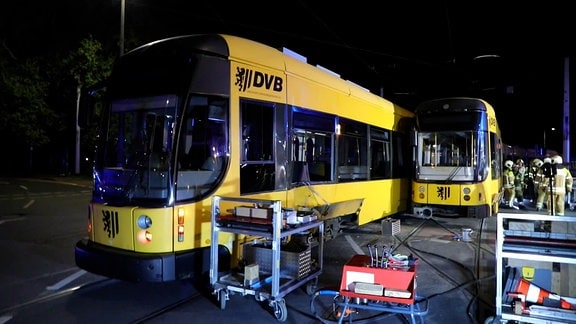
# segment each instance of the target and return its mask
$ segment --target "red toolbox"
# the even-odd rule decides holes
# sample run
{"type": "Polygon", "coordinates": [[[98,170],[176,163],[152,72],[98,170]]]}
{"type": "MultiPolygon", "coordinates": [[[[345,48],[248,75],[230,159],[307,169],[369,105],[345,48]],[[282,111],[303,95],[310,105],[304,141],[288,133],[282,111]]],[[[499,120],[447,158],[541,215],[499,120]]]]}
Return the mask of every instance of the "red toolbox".
{"type": "Polygon", "coordinates": [[[379,266],[383,262],[376,262],[371,256],[365,255],[354,255],[343,268],[342,278],[340,288],[340,294],[346,297],[353,298],[358,298],[384,302],[408,304],[414,304],[416,293],[416,259],[408,265],[395,265],[379,266]]]}

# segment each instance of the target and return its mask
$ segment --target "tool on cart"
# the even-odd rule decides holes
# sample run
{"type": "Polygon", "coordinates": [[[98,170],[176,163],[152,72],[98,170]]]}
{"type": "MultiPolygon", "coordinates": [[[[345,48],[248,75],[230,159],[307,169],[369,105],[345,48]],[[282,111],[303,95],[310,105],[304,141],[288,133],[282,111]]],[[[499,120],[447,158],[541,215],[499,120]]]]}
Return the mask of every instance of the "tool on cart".
{"type": "Polygon", "coordinates": [[[384,245],[382,245],[381,252],[381,257],[378,256],[378,246],[369,244],[367,246],[370,256],[370,266],[378,268],[387,268],[390,266],[410,266],[415,264],[416,259],[411,256],[409,256],[398,254],[394,254],[391,252],[395,249],[392,244],[388,248],[384,245]],[[372,249],[374,249],[374,254],[372,250],[372,249]]]}

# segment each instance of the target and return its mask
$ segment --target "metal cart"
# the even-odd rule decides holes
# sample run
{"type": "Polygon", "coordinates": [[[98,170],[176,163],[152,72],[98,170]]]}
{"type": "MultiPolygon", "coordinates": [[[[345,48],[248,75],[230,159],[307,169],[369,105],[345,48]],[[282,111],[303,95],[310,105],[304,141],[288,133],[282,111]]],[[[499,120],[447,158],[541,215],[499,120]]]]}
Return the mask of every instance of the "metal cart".
{"type": "Polygon", "coordinates": [[[532,282],[530,278],[525,278],[519,267],[510,267],[510,263],[533,265],[556,264],[560,270],[570,270],[565,265],[576,265],[576,253],[574,249],[576,238],[573,229],[576,222],[576,217],[560,216],[552,216],[537,214],[516,214],[498,213],[497,218],[496,265],[496,318],[491,318],[487,322],[507,323],[514,321],[525,323],[571,323],[576,322],[576,304],[569,307],[563,297],[545,289],[532,282]],[[538,232],[534,230],[535,222],[549,222],[551,226],[551,231],[538,232]],[[546,304],[545,300],[555,301],[554,308],[546,304]],[[511,223],[515,223],[515,229],[511,229],[511,223]]]}
{"type": "Polygon", "coordinates": [[[264,200],[215,196],[212,200],[211,214],[212,218],[212,242],[210,256],[210,285],[220,304],[220,309],[224,310],[231,294],[254,295],[257,301],[268,301],[268,305],[273,309],[276,319],[284,322],[287,318],[287,309],[284,296],[299,287],[306,285],[306,291],[310,296],[316,289],[323,265],[323,241],[324,223],[320,220],[311,220],[292,226],[284,225],[281,201],[277,200],[264,200]],[[225,232],[239,234],[257,238],[251,243],[245,243],[244,254],[249,254],[252,258],[244,268],[244,272],[232,271],[221,276],[218,272],[218,237],[220,232],[225,232]],[[293,252],[283,250],[283,240],[317,230],[317,242],[312,241],[306,250],[293,252]],[[221,210],[222,201],[238,205],[233,209],[225,211],[221,210]],[[312,263],[312,250],[315,251],[316,260],[312,263]],[[263,239],[267,244],[258,244],[263,239]],[[254,206],[267,206],[262,208],[254,206]]]}

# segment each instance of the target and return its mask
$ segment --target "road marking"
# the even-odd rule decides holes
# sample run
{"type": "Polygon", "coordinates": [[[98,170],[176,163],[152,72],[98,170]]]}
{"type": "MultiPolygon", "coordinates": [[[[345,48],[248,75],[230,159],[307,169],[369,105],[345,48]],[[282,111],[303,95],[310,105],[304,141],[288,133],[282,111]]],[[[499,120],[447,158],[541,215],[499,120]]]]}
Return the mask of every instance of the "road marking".
{"type": "Polygon", "coordinates": [[[19,221],[24,220],[27,218],[25,217],[18,217],[16,218],[8,219],[4,220],[0,220],[0,225],[3,225],[1,224],[6,223],[12,221],[19,221]]]}
{"type": "Polygon", "coordinates": [[[430,242],[443,243],[448,243],[454,241],[452,238],[452,240],[442,239],[435,238],[431,238],[426,241],[430,242]]]}
{"type": "Polygon", "coordinates": [[[19,185],[20,188],[24,190],[28,190],[28,188],[27,187],[23,185],[19,185]]]}
{"type": "Polygon", "coordinates": [[[33,204],[34,204],[35,200],[31,199],[33,200],[31,200],[26,204],[23,206],[23,209],[27,209],[29,207],[33,204]]]}
{"type": "Polygon", "coordinates": [[[67,277],[53,285],[45,287],[48,290],[54,291],[58,290],[71,282],[84,275],[86,272],[85,270],[81,270],[67,277]]]}
{"type": "Polygon", "coordinates": [[[353,249],[357,254],[361,254],[364,255],[365,253],[351,237],[350,235],[346,235],[345,237],[346,239],[349,243],[353,249]]]}

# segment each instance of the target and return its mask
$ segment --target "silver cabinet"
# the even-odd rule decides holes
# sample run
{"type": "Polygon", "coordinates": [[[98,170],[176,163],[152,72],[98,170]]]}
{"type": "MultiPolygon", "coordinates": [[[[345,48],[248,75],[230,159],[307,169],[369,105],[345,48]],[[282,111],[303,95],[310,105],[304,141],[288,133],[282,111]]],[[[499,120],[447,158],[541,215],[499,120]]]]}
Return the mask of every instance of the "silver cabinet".
{"type": "Polygon", "coordinates": [[[560,216],[551,216],[540,214],[501,213],[497,215],[496,258],[496,313],[497,319],[503,322],[512,321],[531,323],[563,323],[576,321],[576,305],[569,306],[574,301],[573,297],[555,292],[531,281],[531,270],[534,264],[550,264],[550,269],[555,269],[551,276],[564,271],[563,277],[555,280],[556,284],[565,292],[575,290],[576,264],[576,217],[560,216]],[[553,301],[557,305],[542,304],[542,300],[553,301]],[[523,264],[530,265],[522,268],[523,264]]]}

